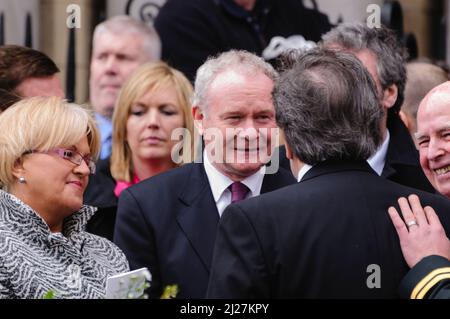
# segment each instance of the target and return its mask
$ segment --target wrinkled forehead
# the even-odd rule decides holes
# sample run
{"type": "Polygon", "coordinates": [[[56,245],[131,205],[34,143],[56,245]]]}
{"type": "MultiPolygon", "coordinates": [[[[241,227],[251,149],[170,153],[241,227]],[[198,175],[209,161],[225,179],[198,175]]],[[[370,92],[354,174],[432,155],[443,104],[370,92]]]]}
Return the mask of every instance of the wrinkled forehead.
{"type": "Polygon", "coordinates": [[[209,86],[207,91],[207,95],[209,99],[216,97],[227,98],[231,97],[232,95],[236,95],[248,93],[255,93],[259,94],[264,93],[271,93],[273,88],[274,81],[261,71],[256,70],[252,72],[248,70],[230,69],[218,73],[209,86]]]}
{"type": "Polygon", "coordinates": [[[128,52],[125,50],[140,50],[144,43],[144,39],[141,34],[131,31],[126,30],[122,32],[110,32],[108,29],[102,32],[94,35],[93,40],[93,51],[97,51],[102,50],[113,48],[119,48],[124,50],[124,52],[128,52]]]}
{"type": "Polygon", "coordinates": [[[233,69],[229,68],[231,69],[221,71],[216,75],[212,81],[210,86],[210,90],[213,90],[217,88],[222,88],[222,86],[237,85],[243,85],[241,84],[245,82],[246,77],[243,73],[242,71],[233,69]]]}
{"type": "Polygon", "coordinates": [[[446,90],[434,90],[429,93],[424,99],[421,103],[418,110],[417,119],[417,131],[416,137],[419,138],[424,134],[429,134],[425,132],[432,130],[435,131],[447,130],[450,125],[450,91],[446,90]]]}

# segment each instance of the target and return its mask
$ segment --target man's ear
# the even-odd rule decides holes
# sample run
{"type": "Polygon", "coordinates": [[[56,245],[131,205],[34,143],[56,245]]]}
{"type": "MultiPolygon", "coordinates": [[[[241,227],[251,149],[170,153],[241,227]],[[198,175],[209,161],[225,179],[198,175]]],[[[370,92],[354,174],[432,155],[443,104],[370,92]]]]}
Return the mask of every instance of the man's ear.
{"type": "Polygon", "coordinates": [[[293,152],[290,146],[286,143],[285,142],[286,156],[289,160],[293,160],[293,152]]]}
{"type": "Polygon", "coordinates": [[[201,110],[199,106],[194,106],[192,109],[192,115],[194,120],[194,124],[200,135],[203,135],[204,131],[203,124],[204,114],[202,110],[201,110]]]}
{"type": "Polygon", "coordinates": [[[393,84],[384,90],[383,91],[383,96],[382,103],[384,108],[388,109],[392,107],[395,103],[397,99],[398,95],[398,89],[396,85],[394,84],[393,84]]]}

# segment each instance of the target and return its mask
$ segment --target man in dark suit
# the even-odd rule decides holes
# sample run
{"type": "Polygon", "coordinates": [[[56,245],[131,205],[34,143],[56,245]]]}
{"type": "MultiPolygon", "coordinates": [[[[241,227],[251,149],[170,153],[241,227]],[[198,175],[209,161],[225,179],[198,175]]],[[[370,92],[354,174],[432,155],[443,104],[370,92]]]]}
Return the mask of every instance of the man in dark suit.
{"type": "Polygon", "coordinates": [[[424,203],[432,204],[440,215],[445,229],[450,230],[450,202],[438,196],[393,183],[377,175],[366,162],[384,139],[378,127],[384,113],[379,104],[376,88],[370,75],[358,59],[348,53],[317,49],[301,56],[293,68],[282,74],[274,89],[277,124],[285,133],[287,156],[291,161],[292,170],[300,183],[227,207],[220,222],[216,239],[207,297],[218,298],[394,298],[400,281],[408,269],[401,252],[396,233],[386,210],[401,196],[416,192],[424,203]]]}
{"type": "Polygon", "coordinates": [[[276,128],[272,94],[276,73],[271,66],[255,55],[242,51],[230,51],[207,61],[197,72],[193,105],[193,114],[197,127],[205,142],[203,163],[192,163],[151,178],[124,191],[119,199],[114,241],[125,253],[132,269],[148,267],[153,276],[149,294],[153,297],[159,297],[166,285],[178,284],[180,298],[205,298],[217,225],[221,214],[228,204],[280,188],[296,182],[289,171],[281,169],[274,174],[268,174],[273,167],[264,165],[270,157],[273,142],[271,134],[276,128]]]}
{"type": "Polygon", "coordinates": [[[346,23],[338,26],[322,36],[322,45],[326,47],[351,52],[363,63],[375,81],[380,102],[385,114],[381,122],[381,130],[383,141],[378,150],[367,160],[372,168],[381,176],[397,183],[429,192],[434,192],[434,189],[421,170],[417,151],[408,130],[399,116],[399,112],[404,100],[404,94],[406,82],[406,54],[404,46],[400,43],[397,34],[393,31],[384,27],[378,28],[371,28],[363,23],[346,23]]]}

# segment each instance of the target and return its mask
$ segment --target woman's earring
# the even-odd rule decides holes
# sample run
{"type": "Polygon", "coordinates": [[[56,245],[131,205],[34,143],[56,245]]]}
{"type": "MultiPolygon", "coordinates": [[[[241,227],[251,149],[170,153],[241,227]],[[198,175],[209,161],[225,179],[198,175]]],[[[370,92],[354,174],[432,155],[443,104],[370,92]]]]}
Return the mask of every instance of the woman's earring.
{"type": "Polygon", "coordinates": [[[19,177],[19,183],[24,184],[26,183],[26,181],[24,177],[19,177]]]}

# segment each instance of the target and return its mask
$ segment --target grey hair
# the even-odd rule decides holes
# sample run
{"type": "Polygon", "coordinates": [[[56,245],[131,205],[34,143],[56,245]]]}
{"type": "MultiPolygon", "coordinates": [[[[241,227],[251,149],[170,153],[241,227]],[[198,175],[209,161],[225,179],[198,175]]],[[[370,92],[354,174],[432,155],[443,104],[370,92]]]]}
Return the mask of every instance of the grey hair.
{"type": "Polygon", "coordinates": [[[329,47],[336,45],[348,50],[359,51],[367,49],[374,53],[377,59],[377,71],[380,83],[383,90],[394,84],[398,87],[398,96],[394,106],[388,110],[391,112],[398,113],[403,103],[406,80],[406,72],[405,65],[407,57],[407,53],[398,36],[394,31],[385,27],[375,28],[369,28],[365,23],[345,23],[339,25],[322,36],[322,46],[329,47]]]}
{"type": "Polygon", "coordinates": [[[198,68],[196,75],[194,93],[192,105],[197,106],[204,111],[207,109],[207,93],[209,88],[219,73],[232,69],[244,73],[253,73],[260,72],[264,74],[274,81],[278,79],[278,74],[273,67],[259,56],[243,50],[231,50],[209,58],[203,65],[198,68]]]}
{"type": "Polygon", "coordinates": [[[130,16],[124,15],[119,15],[110,18],[96,26],[94,31],[93,38],[95,44],[95,38],[102,33],[107,32],[114,34],[130,34],[130,33],[138,35],[143,39],[143,49],[151,60],[161,60],[161,54],[162,46],[160,38],[154,27],[146,24],[130,16]]]}
{"type": "Polygon", "coordinates": [[[277,124],[284,131],[286,140],[296,157],[305,163],[311,165],[328,160],[365,160],[373,154],[382,140],[380,126],[384,113],[379,101],[375,84],[369,73],[357,58],[352,54],[323,49],[314,49],[301,55],[294,66],[282,74],[274,89],[274,100],[277,124]]]}

